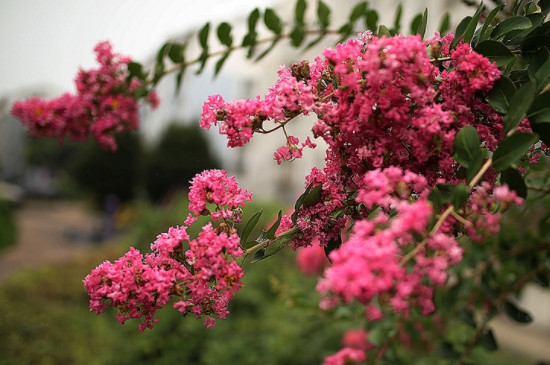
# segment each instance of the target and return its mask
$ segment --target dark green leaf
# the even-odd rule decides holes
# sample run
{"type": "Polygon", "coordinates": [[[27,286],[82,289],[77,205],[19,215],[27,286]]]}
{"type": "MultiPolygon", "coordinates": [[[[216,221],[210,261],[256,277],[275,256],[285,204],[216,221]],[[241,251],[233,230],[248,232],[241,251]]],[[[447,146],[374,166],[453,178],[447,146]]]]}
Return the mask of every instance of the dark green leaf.
{"type": "Polygon", "coordinates": [[[198,59],[199,63],[199,67],[197,71],[196,70],[196,74],[200,74],[204,69],[207,61],[209,57],[208,49],[205,49],[201,54],[198,59]]]}
{"type": "Polygon", "coordinates": [[[304,25],[304,16],[307,6],[307,4],[305,0],[298,0],[296,4],[295,11],[295,20],[297,25],[304,25]]]}
{"type": "Polygon", "coordinates": [[[168,56],[172,62],[177,63],[175,64],[184,63],[185,60],[184,55],[186,46],[185,42],[184,44],[180,44],[172,43],[168,51],[168,56]]]}
{"type": "Polygon", "coordinates": [[[490,28],[491,23],[500,10],[505,6],[501,4],[496,7],[490,12],[485,20],[483,25],[481,28],[480,35],[478,41],[479,42],[483,41],[489,38],[493,28],[490,28]]]}
{"type": "Polygon", "coordinates": [[[291,43],[294,47],[298,47],[301,45],[305,38],[305,28],[302,26],[296,26],[292,31],[290,35],[291,43]]]}
{"type": "Polygon", "coordinates": [[[293,214],[292,214],[291,218],[294,224],[295,222],[296,224],[297,215],[299,210],[302,206],[303,205],[303,201],[306,195],[308,195],[311,190],[312,185],[309,185],[305,190],[303,194],[300,195],[296,201],[293,214]]]}
{"type": "Polygon", "coordinates": [[[546,122],[548,123],[531,123],[531,126],[532,130],[538,134],[541,141],[543,141],[545,144],[550,146],[550,123],[546,122]]]}
{"type": "Polygon", "coordinates": [[[422,39],[423,38],[424,38],[425,33],[427,24],[428,16],[428,8],[426,8],[422,16],[421,20],[415,33],[420,35],[422,39]]]}
{"type": "Polygon", "coordinates": [[[479,337],[479,342],[487,351],[492,352],[496,351],[498,349],[498,345],[491,329],[489,329],[479,337]]]}
{"type": "Polygon", "coordinates": [[[469,195],[469,191],[467,186],[463,184],[462,184],[455,186],[452,190],[452,192],[451,201],[455,209],[459,209],[465,206],[468,200],[469,195]]]}
{"type": "Polygon", "coordinates": [[[507,138],[498,145],[493,155],[493,166],[495,170],[501,172],[509,168],[513,163],[521,158],[529,149],[534,143],[538,141],[538,136],[533,134],[521,132],[517,132],[507,138]]]}
{"type": "Polygon", "coordinates": [[[326,35],[326,33],[321,33],[320,35],[309,43],[307,45],[305,48],[305,50],[307,50],[311,48],[316,45],[323,40],[326,35]]]}
{"type": "Polygon", "coordinates": [[[343,43],[349,36],[352,32],[353,31],[353,27],[351,23],[346,23],[340,27],[338,31],[341,37],[338,43],[343,43]]]}
{"type": "Polygon", "coordinates": [[[167,52],[167,50],[170,44],[168,42],[164,44],[163,45],[159,50],[157,53],[156,62],[158,63],[162,63],[167,52]]]}
{"type": "Polygon", "coordinates": [[[223,22],[218,26],[217,31],[218,38],[222,44],[228,47],[232,46],[233,39],[231,35],[232,26],[226,22],[223,22]]]}
{"type": "Polygon", "coordinates": [[[508,300],[504,302],[504,310],[505,312],[510,318],[519,323],[528,323],[532,322],[533,318],[532,318],[531,314],[518,307],[512,302],[508,300]]]}
{"type": "Polygon", "coordinates": [[[252,261],[253,263],[267,258],[275,254],[285,247],[295,234],[295,232],[288,234],[282,236],[276,240],[270,242],[268,246],[257,251],[252,261]]]}
{"type": "Polygon", "coordinates": [[[268,230],[265,235],[266,235],[267,238],[271,240],[275,238],[275,234],[280,224],[282,216],[282,211],[281,209],[278,213],[278,216],[276,221],[268,230]]]}
{"type": "Polygon", "coordinates": [[[461,20],[457,26],[453,40],[450,45],[451,50],[455,48],[458,43],[463,37],[469,25],[472,21],[473,18],[470,16],[468,16],[461,20]]]}
{"type": "Polygon", "coordinates": [[[153,78],[153,84],[157,84],[160,80],[163,77],[165,68],[164,63],[165,62],[155,63],[153,78]]]}
{"type": "Polygon", "coordinates": [[[524,39],[521,43],[519,47],[522,51],[527,53],[530,52],[537,52],[540,48],[545,47],[550,47],[550,36],[544,35],[532,35],[534,36],[529,36],[524,39]]]}
{"type": "Polygon", "coordinates": [[[518,196],[525,199],[527,196],[527,188],[522,175],[519,172],[519,171],[513,168],[508,168],[501,172],[501,183],[508,185],[511,190],[515,191],[518,196]]]}
{"type": "Polygon", "coordinates": [[[550,0],[539,0],[538,5],[541,9],[541,12],[545,15],[547,15],[550,11],[550,0]]]}
{"type": "Polygon", "coordinates": [[[363,1],[353,7],[352,11],[350,13],[349,18],[349,22],[352,23],[364,15],[367,9],[367,2],[363,1]]]}
{"type": "Polygon", "coordinates": [[[517,90],[513,96],[510,101],[510,107],[503,121],[504,127],[504,133],[507,133],[518,126],[524,118],[526,113],[530,108],[535,96],[536,90],[536,86],[535,82],[529,82],[524,84],[521,88],[517,90]]]}
{"type": "Polygon", "coordinates": [[[322,29],[325,29],[329,26],[330,22],[330,13],[331,11],[329,7],[321,0],[319,0],[318,3],[317,14],[319,23],[322,29]]]}
{"type": "Polygon", "coordinates": [[[273,9],[269,8],[268,7],[265,11],[264,16],[264,22],[267,28],[273,32],[274,34],[279,35],[281,34],[283,29],[282,22],[280,18],[275,12],[273,9]]]}
{"type": "Polygon", "coordinates": [[[411,22],[410,27],[410,33],[412,34],[416,34],[416,32],[419,26],[422,19],[422,14],[420,13],[416,15],[411,22]]]}
{"type": "Polygon", "coordinates": [[[527,113],[527,117],[531,123],[550,123],[550,89],[536,96],[532,104],[527,113]]]}
{"type": "Polygon", "coordinates": [[[231,53],[230,52],[226,52],[216,63],[214,72],[214,76],[217,76],[221,70],[221,69],[231,53]]]}
{"type": "Polygon", "coordinates": [[[446,34],[450,28],[450,16],[449,12],[446,12],[443,16],[440,23],[438,30],[441,35],[446,34]]]}
{"type": "Polygon", "coordinates": [[[366,11],[365,24],[366,29],[368,29],[374,32],[377,30],[378,26],[378,21],[379,17],[377,12],[375,10],[369,9],[366,11]]]}
{"type": "Polygon", "coordinates": [[[128,63],[128,66],[127,66],[130,78],[131,77],[135,77],[143,81],[146,77],[146,73],[145,75],[143,71],[143,67],[140,63],[132,61],[133,62],[128,63]]]}
{"type": "Polygon", "coordinates": [[[395,15],[392,29],[390,31],[391,34],[394,35],[400,32],[401,24],[401,20],[402,16],[403,8],[401,3],[399,3],[396,9],[396,11],[395,15]]]}
{"type": "Polygon", "coordinates": [[[256,8],[249,14],[248,21],[248,28],[249,32],[254,31],[255,31],[256,26],[260,16],[260,12],[258,8],[256,8]]]}
{"type": "MultiPolygon", "coordinates": [[[[550,56],[543,65],[536,71],[535,75],[535,79],[537,82],[537,90],[539,91],[544,89],[550,82],[550,56]]],[[[545,48],[546,52],[548,52],[548,48],[545,48]]]]}
{"type": "Polygon", "coordinates": [[[507,114],[510,107],[510,103],[511,99],[516,92],[516,88],[513,82],[506,76],[502,75],[498,81],[494,85],[492,89],[488,94],[488,101],[491,106],[498,112],[502,114],[507,114]]]}
{"type": "Polygon", "coordinates": [[[210,24],[208,21],[201,29],[198,34],[199,43],[201,47],[201,48],[206,49],[208,48],[208,37],[210,29],[210,24]]]}
{"type": "Polygon", "coordinates": [[[264,258],[266,249],[264,248],[259,248],[255,253],[253,257],[252,262],[256,262],[261,260],[264,258]]]}
{"type": "Polygon", "coordinates": [[[258,222],[259,219],[263,212],[261,209],[260,211],[256,212],[247,222],[245,225],[241,234],[240,244],[243,245],[247,240],[250,234],[258,222]]]}
{"type": "Polygon", "coordinates": [[[472,163],[477,157],[481,155],[480,142],[479,136],[477,131],[474,127],[470,126],[466,126],[459,131],[456,135],[453,144],[453,158],[459,163],[466,168],[471,167],[472,163]]]}
{"type": "Polygon", "coordinates": [[[546,237],[550,235],[550,214],[548,214],[539,221],[539,232],[541,237],[546,237]]]}
{"type": "Polygon", "coordinates": [[[316,185],[303,198],[302,205],[307,208],[308,207],[315,205],[321,201],[321,195],[322,189],[321,185],[316,185]]]}
{"type": "Polygon", "coordinates": [[[330,262],[330,260],[329,256],[332,251],[339,248],[341,246],[342,242],[341,236],[339,235],[337,239],[331,239],[325,247],[324,245],[324,251],[327,258],[330,262]]]}
{"type": "Polygon", "coordinates": [[[532,25],[531,21],[527,18],[522,16],[513,16],[515,17],[508,18],[503,21],[497,25],[494,29],[491,34],[491,39],[498,39],[509,33],[513,31],[527,29],[531,27],[532,25]]]}
{"type": "Polygon", "coordinates": [[[476,46],[474,50],[488,58],[491,61],[496,63],[498,67],[506,65],[515,58],[514,54],[503,44],[500,42],[492,40],[486,40],[481,42],[476,46]]]}

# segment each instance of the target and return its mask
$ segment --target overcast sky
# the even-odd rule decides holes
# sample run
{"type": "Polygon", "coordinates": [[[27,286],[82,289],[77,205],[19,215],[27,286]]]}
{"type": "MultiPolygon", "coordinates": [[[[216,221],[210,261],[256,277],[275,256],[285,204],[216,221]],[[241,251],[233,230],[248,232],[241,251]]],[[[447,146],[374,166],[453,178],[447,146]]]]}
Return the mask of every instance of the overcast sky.
{"type": "Polygon", "coordinates": [[[246,14],[256,6],[267,6],[275,2],[274,0],[117,0],[0,0],[0,97],[14,93],[27,92],[36,87],[53,88],[54,92],[73,91],[73,79],[79,67],[87,68],[95,67],[93,48],[99,41],[109,40],[113,43],[115,51],[130,56],[139,61],[144,61],[169,37],[201,25],[208,20],[220,21],[230,20],[233,15],[246,14]]]}

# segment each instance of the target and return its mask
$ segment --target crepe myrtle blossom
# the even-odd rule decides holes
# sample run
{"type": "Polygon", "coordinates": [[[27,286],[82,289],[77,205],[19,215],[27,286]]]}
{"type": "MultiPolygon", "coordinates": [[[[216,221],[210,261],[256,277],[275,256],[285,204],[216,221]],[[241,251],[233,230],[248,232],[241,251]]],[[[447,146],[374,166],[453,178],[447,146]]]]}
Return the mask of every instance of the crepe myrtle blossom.
{"type": "MultiPolygon", "coordinates": [[[[152,328],[159,319],[154,318],[155,312],[174,298],[173,307],[183,314],[195,314],[198,318],[205,317],[204,326],[209,327],[215,326],[215,318],[224,319],[228,313],[227,307],[232,296],[243,287],[241,280],[244,272],[235,260],[243,255],[239,237],[233,225],[240,219],[240,212],[236,213],[250,198],[250,194],[238,186],[233,177],[228,177],[225,171],[211,170],[198,175],[193,179],[189,197],[191,212],[202,213],[202,209],[196,208],[201,204],[214,203],[224,207],[224,221],[215,226],[210,222],[203,226],[197,238],[191,239],[187,232],[188,226],[171,227],[168,232],[160,234],[151,245],[151,252],[144,255],[138,250],[132,247],[125,255],[113,262],[106,261],[93,270],[84,280],[84,286],[90,296],[90,310],[99,313],[105,311],[107,305],[118,309],[117,319],[122,323],[131,318],[142,319],[138,329],[152,328]]],[[[212,212],[212,220],[216,222],[216,212],[212,212]]],[[[193,224],[195,220],[188,217],[187,222],[193,224]]]]}
{"type": "MultiPolygon", "coordinates": [[[[23,101],[17,101],[12,105],[11,113],[21,121],[28,129],[31,136],[36,138],[47,137],[54,137],[61,141],[66,137],[79,141],[85,141],[91,134],[101,146],[114,152],[117,148],[114,135],[124,132],[136,130],[139,126],[138,105],[139,98],[137,94],[142,82],[136,79],[128,80],[128,65],[131,61],[130,57],[121,55],[112,51],[112,46],[107,40],[97,44],[94,49],[99,67],[95,69],[85,70],[80,70],[75,78],[76,94],[66,93],[57,98],[51,99],[45,99],[33,97],[23,101]]],[[[159,99],[155,91],[146,93],[146,102],[154,108],[158,107],[159,99]]]]}

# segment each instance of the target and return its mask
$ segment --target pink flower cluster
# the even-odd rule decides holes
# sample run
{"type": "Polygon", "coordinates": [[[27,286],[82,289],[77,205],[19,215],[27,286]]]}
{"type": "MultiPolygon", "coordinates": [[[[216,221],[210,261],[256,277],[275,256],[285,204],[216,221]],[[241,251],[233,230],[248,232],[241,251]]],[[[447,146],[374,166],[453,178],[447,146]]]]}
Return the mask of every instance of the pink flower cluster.
{"type": "Polygon", "coordinates": [[[319,242],[317,238],[311,245],[312,246],[300,248],[297,253],[296,260],[299,268],[304,274],[309,275],[320,275],[329,264],[323,248],[319,246],[319,242]]]}
{"type": "MultiPolygon", "coordinates": [[[[233,294],[241,289],[243,270],[234,260],[243,255],[237,230],[233,227],[235,214],[232,214],[216,227],[209,223],[203,227],[197,238],[191,240],[185,226],[170,228],[167,233],[160,234],[151,246],[151,252],[144,255],[134,248],[113,263],[106,261],[91,272],[84,280],[84,285],[90,296],[90,310],[99,313],[105,311],[107,305],[118,309],[117,319],[122,323],[131,318],[142,318],[139,329],[151,328],[158,320],[154,318],[156,310],[161,308],[174,298],[176,302],[172,305],[183,314],[193,313],[199,318],[207,315],[204,324],[207,328],[215,325],[215,317],[223,319],[228,315],[227,305],[233,294]]],[[[199,204],[209,186],[232,187],[234,201],[226,196],[224,201],[226,206],[235,209],[244,204],[244,200],[250,200],[250,194],[237,187],[233,177],[228,177],[220,171],[212,170],[197,176],[193,181],[198,183],[194,188],[193,204],[199,204]],[[207,183],[209,177],[213,179],[214,185],[199,186],[199,182],[207,183]]]]}
{"type": "Polygon", "coordinates": [[[364,351],[352,348],[344,348],[332,355],[325,358],[323,364],[324,365],[347,365],[356,364],[366,360],[366,356],[364,351]]]}
{"type": "MultiPolygon", "coordinates": [[[[114,135],[120,133],[137,129],[139,124],[137,98],[135,92],[143,83],[136,79],[129,81],[127,68],[131,58],[113,53],[111,44],[107,41],[98,43],[94,49],[99,68],[88,70],[80,70],[75,80],[77,94],[66,93],[55,99],[47,100],[35,97],[22,101],[15,102],[10,112],[26,125],[32,137],[56,137],[61,141],[66,137],[80,141],[86,140],[91,134],[102,147],[115,151],[117,147],[114,135]]],[[[148,94],[147,100],[154,109],[159,103],[157,95],[154,91],[148,94]]]]}
{"type": "Polygon", "coordinates": [[[354,299],[368,307],[367,315],[371,320],[380,318],[382,312],[373,306],[390,305],[396,313],[408,313],[412,302],[421,307],[423,313],[428,314],[435,309],[432,299],[433,285],[444,285],[446,278],[446,271],[449,266],[457,264],[461,260],[462,250],[453,237],[440,232],[432,236],[428,232],[430,219],[433,213],[431,205],[427,200],[428,185],[425,177],[393,167],[382,170],[371,170],[365,174],[356,198],[357,204],[362,204],[369,209],[376,206],[379,212],[373,217],[356,221],[350,238],[337,249],[331,252],[330,257],[332,264],[326,271],[318,286],[319,292],[325,296],[321,305],[325,310],[333,307],[340,302],[349,303],[354,299]],[[401,259],[418,243],[414,236],[428,237],[426,248],[419,251],[414,257],[414,266],[409,268],[402,266],[401,259]],[[430,279],[431,284],[427,284],[425,278],[430,279]],[[411,200],[411,195],[418,198],[411,200]]]}

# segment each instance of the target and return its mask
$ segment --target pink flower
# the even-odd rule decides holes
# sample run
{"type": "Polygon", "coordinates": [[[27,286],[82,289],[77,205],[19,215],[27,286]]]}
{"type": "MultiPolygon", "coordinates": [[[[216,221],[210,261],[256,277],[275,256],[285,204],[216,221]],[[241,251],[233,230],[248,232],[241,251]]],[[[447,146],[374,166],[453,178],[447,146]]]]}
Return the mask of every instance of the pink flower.
{"type": "Polygon", "coordinates": [[[350,329],[345,332],[342,338],[342,346],[345,348],[351,348],[363,351],[367,351],[373,348],[375,346],[368,341],[368,337],[369,333],[363,329],[350,329]]]}
{"type": "Polygon", "coordinates": [[[299,267],[302,272],[307,275],[318,275],[322,273],[324,269],[328,264],[328,261],[325,254],[324,249],[319,246],[317,241],[312,243],[312,246],[302,248],[298,250],[296,258],[299,267]]]}
{"type": "Polygon", "coordinates": [[[335,354],[327,357],[324,360],[323,365],[346,365],[355,364],[366,360],[366,356],[364,352],[360,350],[351,348],[343,348],[335,354]]]}

